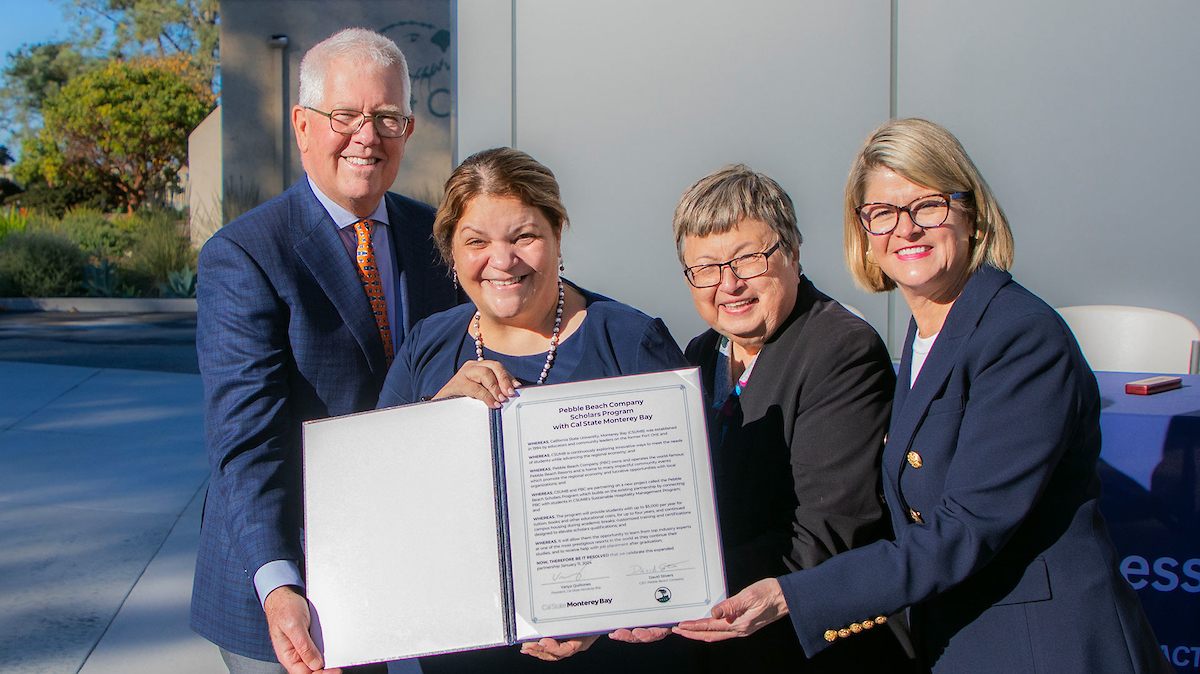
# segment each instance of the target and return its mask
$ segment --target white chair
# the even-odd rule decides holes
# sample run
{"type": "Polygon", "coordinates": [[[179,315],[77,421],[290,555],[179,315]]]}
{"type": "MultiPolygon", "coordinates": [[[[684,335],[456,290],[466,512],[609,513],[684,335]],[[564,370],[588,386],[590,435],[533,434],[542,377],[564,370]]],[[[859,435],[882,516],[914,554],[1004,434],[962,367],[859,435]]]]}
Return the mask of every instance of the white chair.
{"type": "Polygon", "coordinates": [[[1200,364],[1200,356],[1196,353],[1200,344],[1200,329],[1185,317],[1169,312],[1139,307],[1108,305],[1065,306],[1057,310],[1072,330],[1092,370],[1183,374],[1196,373],[1200,364]]]}

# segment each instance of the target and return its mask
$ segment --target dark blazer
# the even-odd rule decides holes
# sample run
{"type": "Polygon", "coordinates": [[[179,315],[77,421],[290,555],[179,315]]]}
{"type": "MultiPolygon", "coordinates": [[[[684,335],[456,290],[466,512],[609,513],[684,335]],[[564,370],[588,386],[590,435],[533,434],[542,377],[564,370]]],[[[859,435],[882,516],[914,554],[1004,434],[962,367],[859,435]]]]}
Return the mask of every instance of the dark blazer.
{"type": "MultiPolygon", "coordinates": [[[[710,415],[714,476],[728,588],[732,595],[755,581],[815,566],[845,551],[892,535],[880,491],[880,458],[892,406],[895,376],[887,348],[873,328],[822,293],[805,276],[800,277],[795,308],[762,348],[740,400],[741,420],[723,425],[716,414],[710,415]]],[[[751,671],[794,671],[805,655],[785,621],[750,639],[709,646],[714,671],[729,667],[751,671]]],[[[686,351],[689,362],[701,368],[703,385],[713,407],[721,407],[728,389],[728,374],[718,353],[722,337],[711,329],[692,340],[686,351]]],[[[895,641],[883,630],[861,649],[833,649],[805,667],[804,671],[874,669],[881,659],[864,660],[861,656],[885,655],[892,662],[906,658],[895,641]]]]}
{"type": "MultiPolygon", "coordinates": [[[[232,652],[262,660],[275,660],[265,618],[251,579],[265,562],[283,559],[302,564],[301,425],[303,421],[373,409],[387,372],[382,340],[354,265],[331,219],[312,192],[306,177],[288,190],[219,230],[204,246],[198,264],[197,348],[206,404],[206,441],[211,469],[194,584],[190,626],[201,635],[232,652]]],[[[428,206],[392,193],[385,196],[398,275],[396,297],[402,303],[405,331],[421,318],[454,305],[457,296],[430,240],[434,211],[428,206]]]]}
{"type": "Polygon", "coordinates": [[[920,663],[938,672],[1170,672],[1132,589],[1119,573],[1115,553],[1097,507],[1101,485],[1095,469],[1100,449],[1100,399],[1096,382],[1069,329],[1054,310],[1012,280],[1010,274],[985,266],[970,279],[954,304],[911,392],[909,386],[915,323],[911,323],[902,359],[883,466],[884,487],[897,537],[837,556],[819,567],[780,578],[796,634],[810,656],[837,641],[855,642],[867,622],[907,606],[920,663]]]}

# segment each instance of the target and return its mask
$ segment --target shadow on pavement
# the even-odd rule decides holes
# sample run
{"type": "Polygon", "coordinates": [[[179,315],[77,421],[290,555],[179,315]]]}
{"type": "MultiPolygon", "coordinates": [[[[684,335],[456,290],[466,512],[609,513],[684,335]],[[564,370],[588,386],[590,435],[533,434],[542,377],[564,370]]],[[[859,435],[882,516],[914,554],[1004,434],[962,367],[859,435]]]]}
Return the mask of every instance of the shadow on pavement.
{"type": "Polygon", "coordinates": [[[0,311],[0,360],[35,363],[199,374],[195,349],[196,317],[195,313],[146,313],[132,314],[65,312],[14,312],[0,311]]]}

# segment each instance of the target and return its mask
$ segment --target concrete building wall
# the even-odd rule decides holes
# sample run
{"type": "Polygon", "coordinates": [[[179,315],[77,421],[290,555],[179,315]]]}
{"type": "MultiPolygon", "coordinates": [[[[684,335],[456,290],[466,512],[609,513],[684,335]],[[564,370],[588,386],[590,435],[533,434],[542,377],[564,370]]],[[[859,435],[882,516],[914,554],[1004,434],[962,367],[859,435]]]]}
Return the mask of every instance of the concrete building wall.
{"type": "Polygon", "coordinates": [[[456,0],[458,102],[457,157],[494,145],[515,145],[546,163],[559,177],[573,226],[563,239],[568,277],[663,318],[682,342],[701,330],[675,257],[669,225],[674,204],[689,183],[725,163],[744,162],[775,177],[795,199],[804,239],[801,262],[818,287],[861,310],[897,354],[909,316],[899,296],[869,295],[855,289],[842,261],[842,197],[849,164],[867,133],[890,115],[927,117],[955,131],[988,179],[1012,221],[1017,247],[1015,277],[1054,305],[1101,303],[1135,304],[1173,311],[1200,323],[1195,251],[1200,250],[1200,230],[1183,215],[1196,177],[1197,138],[1188,119],[1200,105],[1200,90],[1190,84],[1200,48],[1187,29],[1200,23],[1200,5],[1179,0],[1140,4],[1103,1],[977,3],[949,0],[795,0],[654,0],[456,0]]]}
{"type": "Polygon", "coordinates": [[[451,168],[452,89],[450,65],[452,53],[449,0],[222,0],[221,33],[224,189],[227,212],[239,213],[270,198],[304,175],[290,122],[292,107],[296,104],[299,64],[307,49],[345,27],[365,27],[381,32],[397,42],[407,58],[413,82],[412,100],[415,125],[393,190],[435,204],[451,168]]]}
{"type": "Polygon", "coordinates": [[[199,248],[219,228],[224,224],[222,189],[223,184],[221,110],[219,106],[190,134],[188,142],[188,169],[187,186],[191,240],[194,247],[199,248]]]}
{"type": "Polygon", "coordinates": [[[1200,87],[1195,86],[1200,47],[1192,29],[1200,24],[1200,4],[1181,0],[1161,0],[1150,3],[1012,0],[1001,3],[963,3],[949,0],[901,3],[898,26],[898,106],[901,116],[924,116],[941,122],[957,134],[997,194],[1012,225],[1016,246],[1014,276],[1053,306],[1112,304],[1144,306],[1182,314],[1200,326],[1200,226],[1185,214],[1199,179],[1200,136],[1195,133],[1196,110],[1200,109],[1200,87]],[[942,36],[935,45],[915,37],[926,33],[942,36]]]}

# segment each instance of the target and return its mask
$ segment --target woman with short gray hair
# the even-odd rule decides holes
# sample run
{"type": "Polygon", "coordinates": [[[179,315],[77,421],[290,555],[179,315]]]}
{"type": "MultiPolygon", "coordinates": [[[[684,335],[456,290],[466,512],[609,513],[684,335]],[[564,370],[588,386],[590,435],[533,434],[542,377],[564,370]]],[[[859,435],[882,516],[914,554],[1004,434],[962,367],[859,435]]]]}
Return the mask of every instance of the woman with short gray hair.
{"type": "MultiPolygon", "coordinates": [[[[690,363],[701,368],[703,385],[711,403],[709,420],[715,484],[728,588],[733,594],[762,578],[814,567],[847,550],[891,535],[878,494],[879,460],[891,407],[894,375],[886,347],[873,328],[812,285],[799,263],[801,239],[791,198],[776,181],[745,166],[733,164],[701,178],[683,194],[674,215],[676,245],[696,310],[711,328],[691,341],[685,353],[690,363]]],[[[884,627],[856,648],[835,648],[807,662],[796,636],[785,623],[769,627],[760,639],[710,645],[705,657],[712,671],[902,671],[910,663],[896,638],[884,627]]]]}

